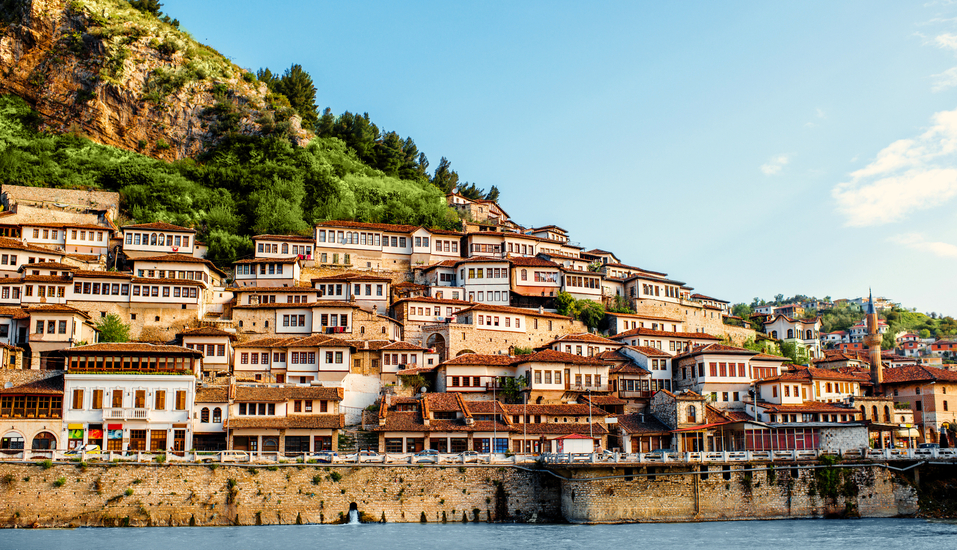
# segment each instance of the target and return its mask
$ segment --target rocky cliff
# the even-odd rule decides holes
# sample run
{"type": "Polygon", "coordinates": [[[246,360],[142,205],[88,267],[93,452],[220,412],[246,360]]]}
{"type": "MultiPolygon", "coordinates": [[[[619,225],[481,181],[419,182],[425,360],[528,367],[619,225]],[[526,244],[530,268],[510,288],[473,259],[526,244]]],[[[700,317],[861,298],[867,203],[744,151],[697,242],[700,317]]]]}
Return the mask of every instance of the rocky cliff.
{"type": "Polygon", "coordinates": [[[122,0],[0,0],[0,93],[16,94],[33,104],[42,117],[47,131],[80,133],[100,143],[117,146],[167,160],[195,156],[228,132],[250,135],[280,134],[303,145],[310,136],[298,126],[298,117],[249,72],[237,66],[210,47],[197,43],[185,32],[150,15],[139,12],[122,0]]]}

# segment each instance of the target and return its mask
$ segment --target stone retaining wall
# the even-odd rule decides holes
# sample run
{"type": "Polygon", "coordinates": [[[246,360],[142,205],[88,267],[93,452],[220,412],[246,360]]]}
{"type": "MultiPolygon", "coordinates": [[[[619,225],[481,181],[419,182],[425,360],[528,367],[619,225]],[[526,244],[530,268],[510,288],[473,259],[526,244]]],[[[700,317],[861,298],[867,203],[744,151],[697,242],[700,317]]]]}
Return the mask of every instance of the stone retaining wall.
{"type": "Polygon", "coordinates": [[[0,527],[251,525],[258,524],[329,523],[344,521],[353,505],[365,521],[409,522],[494,521],[595,523],[692,521],[797,518],[839,516],[887,517],[917,514],[917,494],[908,482],[880,467],[816,470],[801,466],[749,473],[741,471],[742,465],[711,465],[705,476],[682,473],[699,465],[679,465],[639,468],[585,466],[554,470],[564,481],[544,471],[533,471],[507,466],[396,466],[366,465],[359,467],[292,464],[265,466],[154,464],[52,464],[0,463],[0,527]],[[629,477],[587,480],[611,476],[629,477]]]}

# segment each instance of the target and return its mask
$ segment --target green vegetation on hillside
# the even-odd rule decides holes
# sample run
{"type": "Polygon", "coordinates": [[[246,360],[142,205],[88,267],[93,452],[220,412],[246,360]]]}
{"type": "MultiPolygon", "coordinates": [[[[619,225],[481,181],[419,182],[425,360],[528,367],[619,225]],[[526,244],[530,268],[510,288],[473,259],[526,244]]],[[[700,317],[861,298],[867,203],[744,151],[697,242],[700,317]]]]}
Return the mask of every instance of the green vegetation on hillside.
{"type": "Polygon", "coordinates": [[[346,144],[337,138],[318,137],[305,147],[298,147],[279,137],[255,137],[227,134],[222,141],[207,151],[201,159],[169,163],[121,149],[100,145],[76,134],[54,135],[38,131],[39,117],[20,97],[4,96],[0,98],[0,184],[10,184],[68,188],[100,188],[119,192],[124,216],[120,223],[161,221],[196,228],[209,246],[209,258],[222,266],[251,252],[250,236],[262,233],[309,233],[316,222],[332,219],[411,224],[453,229],[461,226],[456,213],[445,205],[443,192],[425,180],[392,177],[361,162],[346,144]]]}
{"type": "MultiPolygon", "coordinates": [[[[895,347],[895,336],[901,332],[915,332],[922,338],[941,338],[957,335],[957,320],[950,316],[943,316],[936,313],[926,314],[895,307],[879,312],[879,317],[888,323],[889,329],[885,334],[882,346],[886,350],[895,347]]],[[[864,318],[864,312],[859,306],[849,303],[843,303],[830,308],[821,310],[807,309],[802,318],[809,319],[821,316],[821,332],[826,333],[838,331],[846,331],[864,318]]],[[[733,314],[746,319],[753,313],[753,309],[765,304],[783,305],[808,301],[819,301],[815,298],[802,295],[786,298],[782,294],[778,294],[773,301],[768,302],[755,298],[751,304],[738,303],[732,307],[733,314]]],[[[822,302],[831,302],[830,296],[824,298],[822,302]]]]}

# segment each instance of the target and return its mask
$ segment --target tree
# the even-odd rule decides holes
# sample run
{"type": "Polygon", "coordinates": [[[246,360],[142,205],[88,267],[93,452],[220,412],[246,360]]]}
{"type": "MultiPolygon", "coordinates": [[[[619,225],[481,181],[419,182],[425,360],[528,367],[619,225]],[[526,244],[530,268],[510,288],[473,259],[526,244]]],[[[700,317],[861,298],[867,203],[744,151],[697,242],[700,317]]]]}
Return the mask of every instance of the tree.
{"type": "Polygon", "coordinates": [[[621,295],[616,295],[614,299],[614,304],[610,307],[606,308],[607,312],[623,313],[634,314],[635,312],[630,306],[627,298],[621,295]]]}
{"type": "Polygon", "coordinates": [[[774,296],[776,305],[780,305],[784,300],[784,295],[779,293],[774,296]]]}
{"type": "Polygon", "coordinates": [[[130,338],[130,326],[123,323],[120,317],[114,314],[109,314],[98,321],[96,327],[100,331],[99,342],[128,342],[130,338]]]}
{"type": "Polygon", "coordinates": [[[262,68],[257,71],[256,75],[258,80],[266,84],[270,91],[275,91],[275,87],[278,82],[278,78],[267,68],[262,68]]]}
{"type": "Polygon", "coordinates": [[[283,94],[302,119],[302,127],[310,129],[315,128],[319,118],[318,109],[315,103],[316,89],[311,76],[298,64],[293,64],[271,88],[276,92],[283,94]]]}
{"type": "Polygon", "coordinates": [[[419,393],[422,388],[428,388],[430,384],[422,375],[403,375],[399,372],[399,378],[404,387],[411,387],[413,394],[419,393]]]}
{"type": "Polygon", "coordinates": [[[781,341],[780,346],[781,352],[783,356],[789,358],[795,364],[807,364],[809,361],[807,350],[803,345],[798,345],[797,342],[789,341],[781,341]]]}
{"type": "Polygon", "coordinates": [[[739,303],[734,305],[732,309],[732,314],[745,320],[749,320],[752,313],[752,307],[748,305],[743,303],[739,303]]]}
{"type": "Polygon", "coordinates": [[[456,192],[462,196],[471,200],[478,200],[484,198],[484,190],[479,188],[473,183],[466,182],[463,184],[459,184],[456,192]]]}
{"type": "Polygon", "coordinates": [[[921,329],[919,333],[920,338],[925,339],[930,338],[931,334],[930,330],[926,329],[921,329]]]}
{"type": "Polygon", "coordinates": [[[578,317],[587,327],[594,329],[598,327],[599,323],[604,319],[605,313],[604,306],[600,303],[589,300],[580,300],[577,304],[579,310],[578,317]]]}
{"type": "Polygon", "coordinates": [[[500,195],[500,191],[494,184],[490,189],[486,195],[484,199],[497,202],[500,195]]]}
{"type": "Polygon", "coordinates": [[[896,346],[896,339],[895,335],[897,331],[895,330],[889,330],[885,332],[882,338],[881,349],[886,350],[894,349],[896,346]]]}
{"type": "Polygon", "coordinates": [[[459,177],[457,173],[450,168],[450,163],[447,158],[443,156],[440,161],[439,165],[435,170],[431,182],[433,185],[445,193],[449,193],[455,190],[458,185],[459,177]]]}
{"type": "Polygon", "coordinates": [[[501,393],[505,398],[511,401],[517,401],[521,395],[523,390],[527,385],[527,380],[525,376],[519,376],[515,377],[504,377],[501,393]]]}
{"type": "Polygon", "coordinates": [[[560,315],[572,317],[576,316],[578,312],[577,307],[577,300],[568,293],[564,291],[560,291],[556,296],[555,301],[557,311],[560,315]]]}
{"type": "Polygon", "coordinates": [[[162,5],[158,0],[130,0],[130,6],[142,12],[150,14],[156,17],[160,17],[162,5]]]}

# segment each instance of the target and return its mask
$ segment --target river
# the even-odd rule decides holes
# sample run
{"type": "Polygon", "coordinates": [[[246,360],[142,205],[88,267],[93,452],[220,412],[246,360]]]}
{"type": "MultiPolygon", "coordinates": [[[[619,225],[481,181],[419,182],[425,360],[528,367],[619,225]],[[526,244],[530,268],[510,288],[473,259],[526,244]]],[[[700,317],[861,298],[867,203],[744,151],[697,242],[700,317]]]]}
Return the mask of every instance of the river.
{"type": "Polygon", "coordinates": [[[717,522],[672,524],[574,525],[488,524],[393,524],[154,528],[87,528],[68,530],[0,530],[0,550],[29,550],[110,548],[144,550],[183,550],[194,548],[241,550],[280,549],[284,550],[329,549],[342,550],[384,548],[391,550],[458,550],[515,548],[596,549],[610,550],[692,548],[748,550],[814,550],[819,549],[916,550],[926,548],[957,548],[957,522],[910,519],[863,519],[859,520],[800,520],[717,522]]]}

